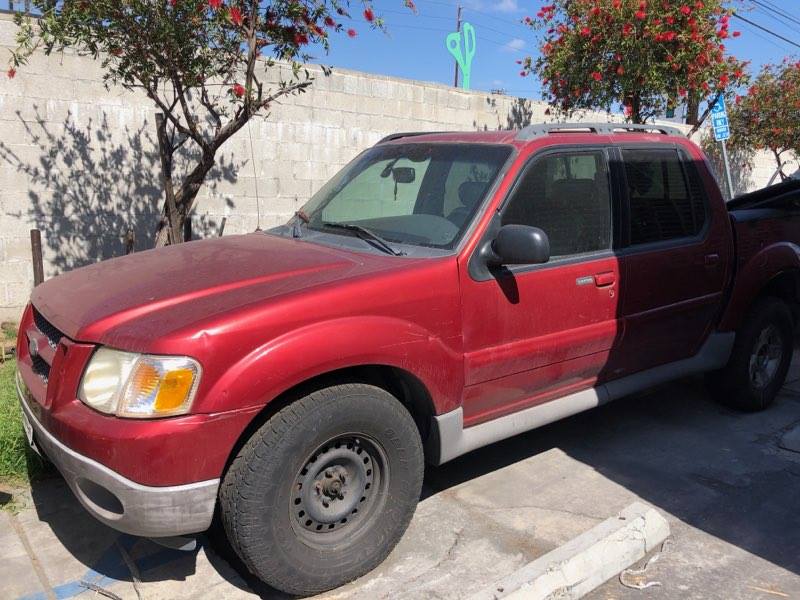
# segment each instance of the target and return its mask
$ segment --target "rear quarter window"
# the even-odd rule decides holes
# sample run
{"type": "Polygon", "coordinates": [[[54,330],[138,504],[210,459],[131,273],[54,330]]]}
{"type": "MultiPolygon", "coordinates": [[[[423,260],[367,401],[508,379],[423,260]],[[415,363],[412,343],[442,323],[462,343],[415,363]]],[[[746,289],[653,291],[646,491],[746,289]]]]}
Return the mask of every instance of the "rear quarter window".
{"type": "Polygon", "coordinates": [[[695,237],[703,230],[706,219],[706,202],[701,183],[695,171],[690,169],[689,176],[677,150],[673,149],[624,149],[623,156],[629,202],[630,236],[630,245],[640,245],[656,242],[695,237]]]}

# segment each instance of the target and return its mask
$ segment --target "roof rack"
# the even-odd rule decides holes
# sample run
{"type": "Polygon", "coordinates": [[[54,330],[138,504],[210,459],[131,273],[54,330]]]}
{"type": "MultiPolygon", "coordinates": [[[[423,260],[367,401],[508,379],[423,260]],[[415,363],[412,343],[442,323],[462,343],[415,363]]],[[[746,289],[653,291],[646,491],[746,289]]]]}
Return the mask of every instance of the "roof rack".
{"type": "Polygon", "coordinates": [[[420,132],[411,132],[397,133],[389,135],[385,137],[378,141],[376,145],[378,145],[403,138],[420,136],[427,135],[433,135],[438,134],[449,133],[450,132],[438,131],[424,131],[420,132]]]}
{"type": "Polygon", "coordinates": [[[685,135],[678,128],[669,126],[644,124],[612,123],[547,123],[545,124],[532,124],[521,129],[517,135],[517,140],[526,141],[554,133],[583,133],[588,132],[603,135],[612,135],[618,133],[630,133],[634,132],[649,133],[659,133],[664,135],[679,136],[685,135]]]}

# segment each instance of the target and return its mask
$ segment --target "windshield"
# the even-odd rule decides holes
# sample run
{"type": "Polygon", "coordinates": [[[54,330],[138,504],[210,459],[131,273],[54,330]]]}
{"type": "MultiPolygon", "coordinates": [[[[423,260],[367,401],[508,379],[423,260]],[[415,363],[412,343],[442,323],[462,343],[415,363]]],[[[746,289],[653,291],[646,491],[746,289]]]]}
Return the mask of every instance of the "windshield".
{"type": "Polygon", "coordinates": [[[363,153],[316,193],[300,213],[307,222],[307,228],[343,235],[354,235],[354,229],[341,228],[342,224],[359,226],[378,236],[385,242],[445,248],[454,248],[513,150],[510,146],[467,144],[412,144],[377,146],[363,153]]]}

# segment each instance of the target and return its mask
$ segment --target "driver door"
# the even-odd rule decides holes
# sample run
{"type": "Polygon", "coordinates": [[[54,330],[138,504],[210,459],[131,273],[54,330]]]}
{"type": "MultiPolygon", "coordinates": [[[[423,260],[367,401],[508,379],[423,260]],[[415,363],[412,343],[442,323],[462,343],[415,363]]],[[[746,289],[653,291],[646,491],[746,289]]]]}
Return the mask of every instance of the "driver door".
{"type": "Polygon", "coordinates": [[[491,271],[486,277],[477,277],[464,267],[461,272],[466,391],[463,406],[466,427],[593,386],[599,379],[613,376],[614,353],[623,331],[619,314],[620,270],[613,248],[615,215],[607,149],[597,148],[540,153],[530,160],[505,200],[498,216],[502,225],[521,224],[539,227],[549,236],[552,257],[547,264],[518,266],[491,271]]]}

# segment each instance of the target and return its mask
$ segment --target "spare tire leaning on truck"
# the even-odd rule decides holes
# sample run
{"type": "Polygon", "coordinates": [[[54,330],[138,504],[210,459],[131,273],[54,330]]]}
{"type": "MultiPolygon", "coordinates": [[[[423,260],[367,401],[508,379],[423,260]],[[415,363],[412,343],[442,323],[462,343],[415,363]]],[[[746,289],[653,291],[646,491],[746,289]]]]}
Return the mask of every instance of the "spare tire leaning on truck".
{"type": "Polygon", "coordinates": [[[722,404],[735,409],[751,412],[763,410],[771,405],[785,382],[792,359],[794,323],[792,314],[786,303],[779,298],[765,297],[754,304],[737,332],[732,354],[725,368],[706,377],[713,396],[722,404]]]}

